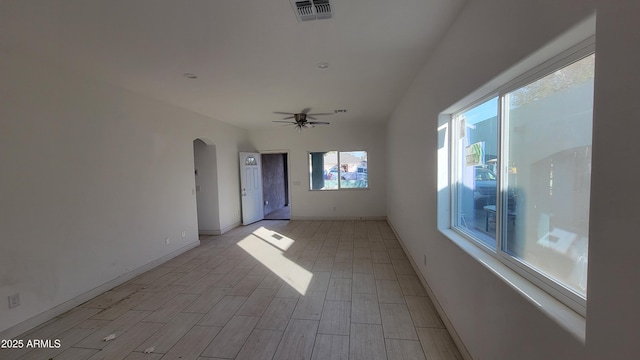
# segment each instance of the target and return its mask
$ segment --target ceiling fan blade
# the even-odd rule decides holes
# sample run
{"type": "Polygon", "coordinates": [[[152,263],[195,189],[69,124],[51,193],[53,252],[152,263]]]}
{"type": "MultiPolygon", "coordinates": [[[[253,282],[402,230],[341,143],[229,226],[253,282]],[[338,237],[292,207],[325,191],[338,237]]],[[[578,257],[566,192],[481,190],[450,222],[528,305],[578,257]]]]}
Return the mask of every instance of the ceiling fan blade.
{"type": "Polygon", "coordinates": [[[282,119],[283,120],[292,119],[296,116],[289,116],[282,119]]]}
{"type": "Polygon", "coordinates": [[[292,124],[296,124],[296,122],[289,121],[275,120],[272,122],[285,123],[292,124]]]}
{"type": "Polygon", "coordinates": [[[321,125],[330,124],[329,122],[323,122],[314,121],[310,122],[307,122],[307,124],[317,125],[321,125]]]}
{"type": "Polygon", "coordinates": [[[328,115],[332,115],[335,113],[310,113],[306,115],[309,116],[321,116],[328,115]]]}
{"type": "Polygon", "coordinates": [[[295,115],[295,113],[285,112],[272,112],[275,114],[290,115],[295,115]]]}
{"type": "Polygon", "coordinates": [[[311,109],[312,108],[306,108],[302,110],[301,113],[307,114],[311,109]]]}

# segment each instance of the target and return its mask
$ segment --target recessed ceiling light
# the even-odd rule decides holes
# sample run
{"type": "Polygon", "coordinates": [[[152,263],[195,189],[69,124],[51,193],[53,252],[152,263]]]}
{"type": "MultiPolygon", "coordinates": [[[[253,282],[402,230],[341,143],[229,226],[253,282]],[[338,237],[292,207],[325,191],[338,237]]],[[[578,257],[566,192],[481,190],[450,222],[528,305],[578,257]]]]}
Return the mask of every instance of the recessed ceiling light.
{"type": "Polygon", "coordinates": [[[192,73],[184,73],[183,76],[189,79],[197,79],[197,75],[192,73]]]}
{"type": "Polygon", "coordinates": [[[317,69],[327,69],[329,67],[329,63],[325,62],[319,62],[317,65],[317,69]]]}

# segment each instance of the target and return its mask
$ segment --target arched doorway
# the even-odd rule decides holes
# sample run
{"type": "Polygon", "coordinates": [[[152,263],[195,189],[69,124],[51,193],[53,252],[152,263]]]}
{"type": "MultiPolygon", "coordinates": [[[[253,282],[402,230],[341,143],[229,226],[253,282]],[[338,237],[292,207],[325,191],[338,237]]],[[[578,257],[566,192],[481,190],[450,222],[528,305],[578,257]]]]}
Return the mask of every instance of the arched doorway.
{"type": "Polygon", "coordinates": [[[221,234],[220,225],[217,166],[216,151],[215,144],[208,139],[203,138],[193,140],[194,160],[195,192],[196,196],[198,225],[198,233],[204,235],[217,235],[221,234]]]}

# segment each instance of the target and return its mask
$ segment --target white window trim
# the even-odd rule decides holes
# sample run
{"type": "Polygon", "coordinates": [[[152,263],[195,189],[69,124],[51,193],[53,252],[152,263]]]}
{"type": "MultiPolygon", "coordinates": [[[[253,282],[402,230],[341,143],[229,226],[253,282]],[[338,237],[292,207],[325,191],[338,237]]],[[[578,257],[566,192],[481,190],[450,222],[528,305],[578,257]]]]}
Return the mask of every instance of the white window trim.
{"type": "Polygon", "coordinates": [[[308,180],[309,182],[307,187],[308,191],[313,192],[341,191],[363,191],[370,190],[371,186],[369,174],[369,150],[365,148],[366,149],[352,150],[329,150],[307,151],[307,162],[310,167],[310,155],[313,153],[323,153],[331,152],[335,151],[337,154],[338,168],[340,164],[340,152],[365,152],[367,155],[367,187],[349,188],[344,188],[340,187],[340,181],[338,181],[338,188],[326,189],[312,189],[310,177],[308,180]]]}
{"type": "MultiPolygon", "coordinates": [[[[455,190],[450,181],[454,176],[452,164],[453,156],[452,146],[453,142],[452,116],[496,96],[500,105],[502,95],[547,75],[559,68],[594,52],[595,46],[595,15],[592,15],[547,45],[442,112],[438,119],[438,131],[446,131],[445,143],[438,151],[438,227],[440,231],[466,252],[564,328],[584,343],[586,324],[586,301],[577,295],[573,296],[560,285],[554,284],[519,261],[501,251],[501,213],[496,215],[496,249],[492,249],[452,226],[455,206],[453,192],[455,190]]],[[[502,141],[498,141],[500,160],[503,156],[502,141]]],[[[498,186],[502,189],[502,177],[499,175],[498,186]]],[[[497,202],[501,202],[499,190],[497,202]]],[[[503,123],[498,131],[503,132],[503,123]]]]}

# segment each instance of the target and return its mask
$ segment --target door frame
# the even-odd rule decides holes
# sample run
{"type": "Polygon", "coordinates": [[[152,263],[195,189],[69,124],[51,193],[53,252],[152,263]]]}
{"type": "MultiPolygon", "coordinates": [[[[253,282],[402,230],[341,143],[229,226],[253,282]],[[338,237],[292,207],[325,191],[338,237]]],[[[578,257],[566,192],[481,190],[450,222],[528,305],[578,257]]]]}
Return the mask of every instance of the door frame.
{"type": "Polygon", "coordinates": [[[290,218],[293,219],[293,214],[294,208],[293,206],[294,202],[292,190],[292,183],[291,178],[292,174],[291,169],[291,152],[287,149],[279,149],[274,150],[259,150],[258,153],[263,154],[286,154],[287,158],[287,175],[286,179],[287,183],[287,193],[289,201],[290,218]]]}

